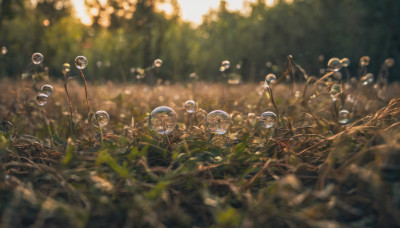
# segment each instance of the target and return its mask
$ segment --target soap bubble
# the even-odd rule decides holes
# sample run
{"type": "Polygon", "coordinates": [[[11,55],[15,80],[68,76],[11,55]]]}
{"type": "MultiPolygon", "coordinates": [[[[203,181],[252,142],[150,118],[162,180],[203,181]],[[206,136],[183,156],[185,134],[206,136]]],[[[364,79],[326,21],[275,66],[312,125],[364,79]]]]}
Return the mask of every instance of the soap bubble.
{"type": "Polygon", "coordinates": [[[345,110],[341,110],[338,115],[338,120],[340,124],[346,124],[350,122],[350,115],[349,111],[345,110]]]}
{"type": "Polygon", "coordinates": [[[264,112],[261,116],[260,125],[264,128],[273,128],[275,125],[277,119],[277,115],[275,113],[268,111],[266,112],[264,112]]]}
{"type": "Polygon", "coordinates": [[[255,113],[248,113],[247,121],[251,124],[250,125],[254,126],[256,123],[257,118],[256,117],[255,113]]]}
{"type": "Polygon", "coordinates": [[[339,71],[342,67],[341,63],[339,58],[331,58],[328,62],[328,68],[333,71],[339,71]]]}
{"type": "Polygon", "coordinates": [[[368,56],[364,56],[360,58],[360,66],[363,66],[364,67],[369,65],[370,63],[370,57],[368,56]]]}
{"type": "Polygon", "coordinates": [[[99,128],[107,126],[110,120],[110,118],[109,114],[105,111],[101,110],[102,111],[98,111],[93,115],[91,115],[91,122],[95,127],[99,128]]]}
{"type": "Polygon", "coordinates": [[[223,67],[225,70],[230,68],[230,61],[226,60],[224,60],[223,62],[222,60],[221,67],[223,67]]]}
{"type": "Polygon", "coordinates": [[[341,92],[341,86],[338,84],[333,84],[330,91],[331,96],[337,95],[338,94],[341,92]]]}
{"type": "Polygon", "coordinates": [[[155,59],[154,62],[154,66],[158,68],[162,66],[163,62],[161,59],[155,59]]]}
{"type": "Polygon", "coordinates": [[[177,123],[177,116],[175,112],[172,108],[165,106],[161,106],[156,108],[151,112],[151,113],[149,117],[149,127],[150,129],[155,131],[159,134],[166,135],[166,134],[170,134],[173,130],[177,123]]]}
{"type": "Polygon", "coordinates": [[[206,124],[207,130],[213,133],[222,135],[226,133],[230,125],[231,119],[229,115],[225,112],[221,110],[214,110],[208,114],[206,120],[206,124]]]}
{"type": "Polygon", "coordinates": [[[361,82],[364,86],[372,84],[374,81],[374,75],[372,73],[368,73],[360,79],[361,82]]]}
{"type": "Polygon", "coordinates": [[[190,113],[194,113],[196,110],[197,106],[195,101],[191,100],[187,100],[184,105],[184,107],[186,111],[186,112],[190,113]]]}
{"type": "Polygon", "coordinates": [[[88,63],[88,62],[86,58],[87,57],[81,56],[77,56],[75,59],[75,66],[80,70],[85,69],[88,63]]]}
{"type": "Polygon", "coordinates": [[[64,63],[62,68],[62,72],[65,76],[69,71],[70,73],[70,64],[68,63],[64,63]]]}
{"type": "Polygon", "coordinates": [[[44,58],[42,54],[40,53],[34,53],[32,56],[32,62],[37,65],[38,65],[42,63],[44,58]]]}
{"type": "Polygon", "coordinates": [[[340,62],[343,68],[344,67],[349,67],[350,63],[350,60],[348,58],[344,58],[340,60],[340,62]]]}
{"type": "Polygon", "coordinates": [[[47,95],[48,96],[52,95],[53,91],[53,86],[49,85],[50,84],[46,84],[41,87],[41,92],[47,95]]]}
{"type": "Polygon", "coordinates": [[[268,86],[272,84],[273,83],[275,83],[277,79],[275,74],[271,73],[267,75],[265,79],[264,86],[268,86]]]}
{"type": "Polygon", "coordinates": [[[384,63],[385,63],[386,66],[390,68],[390,67],[394,66],[395,62],[393,58],[387,58],[384,63]]]}
{"type": "Polygon", "coordinates": [[[47,103],[48,99],[48,96],[46,94],[42,93],[38,93],[36,96],[35,102],[36,100],[37,105],[42,106],[43,106],[47,103]]]}

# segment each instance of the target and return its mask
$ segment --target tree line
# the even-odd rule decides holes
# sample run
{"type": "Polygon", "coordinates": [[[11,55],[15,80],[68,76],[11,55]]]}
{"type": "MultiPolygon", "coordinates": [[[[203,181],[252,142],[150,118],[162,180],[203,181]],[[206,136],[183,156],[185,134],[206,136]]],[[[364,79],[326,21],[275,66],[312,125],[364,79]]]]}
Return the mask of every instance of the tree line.
{"type": "MultiPolygon", "coordinates": [[[[137,0],[133,1],[109,0],[104,2],[96,1],[86,1],[87,9],[91,12],[93,23],[90,27],[83,24],[73,16],[73,10],[70,0],[52,0],[35,2],[28,0],[1,0],[0,9],[0,73],[1,77],[18,77],[23,73],[31,71],[30,56],[35,52],[41,52],[45,57],[44,65],[38,70],[46,70],[51,77],[62,77],[61,70],[63,63],[67,62],[73,64],[74,56],[85,55],[89,61],[86,73],[89,80],[113,80],[127,82],[134,82],[138,80],[138,72],[147,71],[150,76],[176,82],[188,80],[190,74],[194,72],[203,80],[221,80],[220,63],[228,59],[231,63],[231,72],[241,76],[243,81],[262,81],[265,75],[272,72],[278,74],[282,72],[286,56],[290,55],[310,74],[318,76],[321,68],[325,68],[330,57],[347,57],[351,60],[350,71],[356,74],[359,58],[366,55],[371,57],[370,72],[377,73],[384,60],[388,57],[394,58],[396,63],[400,62],[400,1],[393,0],[294,0],[289,2],[281,0],[272,6],[268,6],[261,0],[249,4],[249,12],[228,11],[226,2],[222,0],[218,9],[212,10],[205,15],[201,24],[195,27],[181,20],[179,5],[176,0],[170,1],[173,8],[171,15],[158,10],[156,6],[166,0],[137,0]],[[163,64],[160,69],[152,70],[153,59],[162,58],[163,64]]],[[[399,63],[390,71],[399,72],[399,63]]],[[[391,80],[396,79],[392,72],[391,80]]],[[[70,73],[77,74],[77,70],[70,73]]]]}

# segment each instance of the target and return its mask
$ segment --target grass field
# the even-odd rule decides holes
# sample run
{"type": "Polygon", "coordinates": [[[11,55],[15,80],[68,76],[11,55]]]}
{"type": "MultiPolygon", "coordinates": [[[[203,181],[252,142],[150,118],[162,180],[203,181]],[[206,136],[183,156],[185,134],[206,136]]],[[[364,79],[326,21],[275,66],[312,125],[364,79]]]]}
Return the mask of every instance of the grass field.
{"type": "Polygon", "coordinates": [[[313,84],[298,83],[290,84],[280,81],[270,87],[273,97],[259,84],[228,85],[202,82],[172,85],[162,83],[155,86],[107,83],[102,85],[88,84],[90,111],[105,110],[110,114],[110,123],[101,129],[95,127],[88,120],[88,109],[83,85],[77,77],[67,84],[72,106],[73,122],[71,126],[69,105],[63,82],[51,82],[55,90],[42,108],[35,103],[36,90],[46,83],[40,82],[2,80],[0,102],[1,131],[0,138],[0,227],[291,227],[400,227],[400,131],[400,84],[394,83],[382,88],[372,85],[362,86],[360,82],[338,84],[340,91],[333,91],[335,81],[323,80],[313,84]],[[178,117],[178,124],[170,135],[160,135],[148,129],[148,116],[154,108],[165,105],[174,109],[178,117]],[[231,117],[231,125],[227,134],[213,135],[206,129],[205,120],[207,113],[218,109],[226,111],[231,117]],[[266,111],[272,111],[279,116],[274,128],[262,128],[257,117],[266,111]],[[184,110],[183,104],[188,99],[196,100],[198,108],[192,115],[184,110]],[[340,124],[339,111],[344,109],[350,112],[349,124],[340,124]]]}

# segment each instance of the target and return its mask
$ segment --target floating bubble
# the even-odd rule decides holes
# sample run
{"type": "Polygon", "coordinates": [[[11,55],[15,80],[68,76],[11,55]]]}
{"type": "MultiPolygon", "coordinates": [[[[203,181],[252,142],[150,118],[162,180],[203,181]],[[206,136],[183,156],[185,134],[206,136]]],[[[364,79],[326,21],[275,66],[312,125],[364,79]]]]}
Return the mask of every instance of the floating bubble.
{"type": "Polygon", "coordinates": [[[272,68],[272,64],[273,66],[272,62],[268,61],[267,63],[266,61],[266,67],[268,68],[272,68]]]}
{"type": "Polygon", "coordinates": [[[260,125],[264,128],[273,128],[275,125],[277,119],[277,115],[275,113],[268,111],[266,112],[264,112],[261,116],[260,125]]]}
{"type": "Polygon", "coordinates": [[[360,79],[361,82],[364,86],[372,84],[374,81],[374,75],[372,73],[368,73],[360,79]]]}
{"type": "Polygon", "coordinates": [[[390,67],[394,66],[395,62],[393,58],[387,58],[384,63],[385,63],[386,66],[390,68],[390,67]]]}
{"type": "Polygon", "coordinates": [[[155,131],[159,134],[166,135],[166,134],[170,134],[174,129],[177,123],[177,116],[175,112],[172,108],[165,106],[161,106],[156,108],[151,112],[151,113],[149,117],[149,127],[150,129],[155,131]]]}
{"type": "Polygon", "coordinates": [[[191,100],[187,100],[184,105],[184,107],[186,111],[186,112],[190,113],[194,113],[196,110],[197,106],[195,101],[191,100]]]}
{"type": "Polygon", "coordinates": [[[332,86],[330,92],[331,96],[333,96],[339,94],[341,91],[341,86],[339,84],[335,84],[333,85],[332,86]]]}
{"type": "Polygon", "coordinates": [[[340,60],[340,62],[343,68],[344,67],[349,67],[350,63],[350,60],[348,58],[344,58],[340,60]]]}
{"type": "Polygon", "coordinates": [[[65,76],[69,71],[70,73],[70,64],[68,63],[64,63],[62,68],[62,72],[65,76]]]}
{"type": "Polygon", "coordinates": [[[364,67],[369,65],[370,63],[370,57],[368,56],[364,56],[360,58],[360,66],[364,67]]]}
{"type": "Polygon", "coordinates": [[[161,59],[155,59],[154,62],[154,66],[158,68],[162,66],[163,62],[161,59]]]}
{"type": "Polygon", "coordinates": [[[331,58],[328,62],[328,68],[333,71],[339,71],[342,67],[341,62],[339,58],[331,58]]]}
{"type": "Polygon", "coordinates": [[[46,84],[41,87],[41,92],[47,95],[48,96],[52,95],[53,91],[53,86],[49,85],[50,84],[46,84]]]}
{"type": "Polygon", "coordinates": [[[207,130],[213,133],[222,135],[226,133],[230,125],[231,119],[229,115],[225,112],[221,110],[214,110],[208,114],[206,120],[206,124],[207,130]]]}
{"type": "Polygon", "coordinates": [[[88,63],[88,62],[86,58],[87,57],[81,56],[77,56],[75,59],[75,66],[80,70],[85,69],[88,63]]]}
{"type": "Polygon", "coordinates": [[[225,70],[225,69],[222,65],[219,70],[221,71],[219,72],[224,72],[225,70]]]}
{"type": "Polygon", "coordinates": [[[101,110],[102,111],[97,111],[94,115],[92,114],[91,118],[91,122],[95,127],[99,128],[107,126],[110,120],[110,118],[109,114],[105,111],[101,110]]]}
{"type": "Polygon", "coordinates": [[[223,62],[222,60],[221,67],[223,67],[225,70],[230,68],[230,61],[226,60],[224,60],[223,62]]]}
{"type": "Polygon", "coordinates": [[[340,124],[346,124],[350,122],[350,115],[349,111],[345,110],[341,110],[338,115],[338,120],[340,124]]]}
{"type": "Polygon", "coordinates": [[[37,65],[42,63],[44,58],[42,54],[40,53],[34,53],[32,56],[32,62],[37,65]]]}
{"type": "Polygon", "coordinates": [[[318,61],[323,62],[325,58],[324,55],[319,55],[318,57],[318,61]]]}
{"type": "Polygon", "coordinates": [[[8,52],[7,47],[3,46],[1,49],[1,53],[4,55],[8,53],[6,52],[8,52]]]}
{"type": "Polygon", "coordinates": [[[250,125],[254,126],[256,123],[256,119],[257,121],[256,117],[257,118],[255,114],[256,113],[248,113],[247,121],[251,124],[250,125]]]}
{"type": "Polygon", "coordinates": [[[44,106],[48,101],[48,96],[46,94],[42,93],[38,93],[36,96],[35,102],[36,100],[37,105],[42,106],[44,106]]]}
{"type": "Polygon", "coordinates": [[[271,84],[276,82],[277,79],[275,74],[271,73],[267,75],[265,79],[264,85],[267,86],[271,85],[271,84]]]}

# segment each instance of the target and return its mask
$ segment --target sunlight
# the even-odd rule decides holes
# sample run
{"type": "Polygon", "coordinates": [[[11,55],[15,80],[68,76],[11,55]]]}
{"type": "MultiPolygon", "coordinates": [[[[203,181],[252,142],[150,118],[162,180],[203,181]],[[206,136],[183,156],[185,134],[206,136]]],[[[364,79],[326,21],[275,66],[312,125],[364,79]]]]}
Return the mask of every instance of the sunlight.
{"type": "Polygon", "coordinates": [[[89,26],[93,24],[91,17],[86,10],[86,8],[85,4],[83,0],[72,0],[72,4],[75,11],[75,14],[78,19],[80,19],[81,23],[84,25],[89,26]]]}
{"type": "MultiPolygon", "coordinates": [[[[204,15],[212,9],[217,9],[219,5],[219,1],[213,0],[178,0],[180,7],[182,20],[191,22],[197,25],[201,23],[204,15]]],[[[72,0],[73,8],[74,8],[76,17],[80,19],[81,23],[87,26],[89,26],[93,23],[90,15],[97,15],[96,9],[91,9],[89,14],[86,8],[85,4],[83,0],[72,0]]],[[[257,0],[227,0],[227,6],[229,10],[240,10],[244,9],[245,4],[254,2],[257,0]]],[[[167,14],[172,14],[173,9],[169,1],[165,1],[157,6],[158,10],[163,11],[167,14]]],[[[264,0],[268,6],[275,4],[276,0],[264,0]]],[[[100,3],[101,5],[105,5],[107,0],[101,0],[100,3]]]]}

